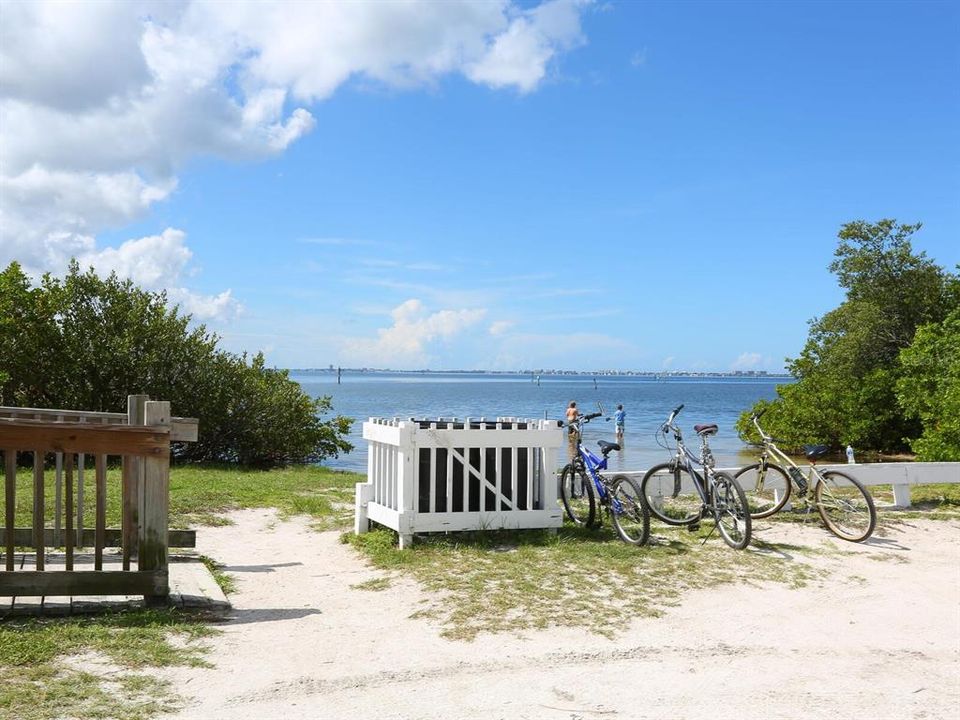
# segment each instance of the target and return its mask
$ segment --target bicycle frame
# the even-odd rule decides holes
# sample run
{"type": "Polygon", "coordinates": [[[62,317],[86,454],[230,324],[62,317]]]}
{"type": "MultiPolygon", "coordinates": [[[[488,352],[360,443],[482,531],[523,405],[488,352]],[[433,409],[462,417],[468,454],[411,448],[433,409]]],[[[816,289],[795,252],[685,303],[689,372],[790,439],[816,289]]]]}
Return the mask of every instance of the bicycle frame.
{"type": "Polygon", "coordinates": [[[608,493],[606,484],[600,471],[607,470],[608,466],[608,458],[598,456],[583,445],[582,439],[583,435],[583,425],[590,420],[584,416],[577,420],[577,446],[578,456],[589,474],[597,493],[597,499],[602,504],[606,504],[612,499],[612,509],[617,513],[622,512],[622,507],[619,501],[608,493]]]}
{"type": "MultiPolygon", "coordinates": [[[[671,425],[677,444],[676,454],[674,460],[683,466],[695,481],[694,485],[700,497],[704,507],[710,507],[712,503],[707,492],[708,478],[711,491],[716,485],[713,475],[713,467],[701,461],[701,459],[691,453],[684,443],[679,429],[671,425]],[[703,468],[702,473],[697,470],[697,466],[703,468]]],[[[705,445],[705,441],[701,440],[702,445],[705,445]]]]}
{"type": "MultiPolygon", "coordinates": [[[[761,436],[762,448],[759,462],[760,468],[758,475],[758,489],[762,490],[770,454],[777,461],[781,462],[800,473],[804,474],[804,469],[797,465],[788,455],[778,448],[772,436],[767,435],[759,425],[758,418],[754,417],[753,422],[761,436]]],[[[807,468],[808,491],[815,487],[815,482],[824,482],[823,478],[813,461],[809,461],[807,468]]],[[[788,470],[788,480],[799,490],[796,480],[788,470]]]]}

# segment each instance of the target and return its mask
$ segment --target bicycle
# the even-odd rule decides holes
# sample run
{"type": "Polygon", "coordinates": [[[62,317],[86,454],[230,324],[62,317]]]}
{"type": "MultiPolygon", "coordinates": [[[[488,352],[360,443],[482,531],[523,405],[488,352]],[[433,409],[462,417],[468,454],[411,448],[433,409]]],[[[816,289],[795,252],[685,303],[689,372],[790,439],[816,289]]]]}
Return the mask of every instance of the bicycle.
{"type": "Polygon", "coordinates": [[[806,513],[815,506],[827,529],[840,538],[854,542],[862,542],[871,536],[876,526],[877,516],[875,505],[870,494],[858,480],[846,473],[834,470],[819,471],[815,461],[830,452],[827,445],[804,445],[804,454],[809,462],[807,477],[794,461],[776,446],[776,442],[784,442],[767,435],[758,422],[764,411],[752,415],[752,420],[760,435],[762,448],[759,462],[741,468],[735,476],[747,490],[747,495],[753,519],[769,517],[782,509],[788,501],[794,488],[800,498],[807,498],[806,513]],[[787,468],[769,461],[770,455],[786,463],[787,468]],[[812,499],[808,498],[808,491],[811,484],[813,488],[812,499]]]}
{"type": "Polygon", "coordinates": [[[687,526],[691,532],[699,529],[701,519],[706,515],[711,515],[726,544],[735,549],[745,549],[750,542],[752,525],[746,495],[736,479],[727,472],[715,470],[713,456],[707,439],[718,432],[718,425],[698,425],[694,428],[701,440],[700,455],[695,457],[685,446],[681,430],[673,422],[683,407],[682,403],[669,416],[666,422],[657,430],[657,442],[663,447],[670,449],[668,436],[672,433],[676,444],[675,456],[671,461],[650,467],[641,481],[641,493],[651,515],[668,525],[687,526]],[[684,475],[696,491],[696,495],[682,494],[684,475]],[[667,494],[662,491],[665,477],[669,483],[667,494]],[[696,470],[695,465],[702,467],[702,474],[696,470]]]}
{"type": "Polygon", "coordinates": [[[602,440],[598,441],[602,457],[598,456],[582,445],[583,426],[603,414],[599,412],[583,415],[568,425],[575,427],[577,452],[572,461],[561,470],[561,498],[567,515],[573,523],[579,526],[592,527],[599,524],[596,517],[598,501],[610,517],[619,536],[624,542],[634,545],[644,545],[649,537],[649,514],[636,481],[621,474],[610,478],[601,473],[607,469],[609,452],[620,449],[619,444],[602,440]]]}

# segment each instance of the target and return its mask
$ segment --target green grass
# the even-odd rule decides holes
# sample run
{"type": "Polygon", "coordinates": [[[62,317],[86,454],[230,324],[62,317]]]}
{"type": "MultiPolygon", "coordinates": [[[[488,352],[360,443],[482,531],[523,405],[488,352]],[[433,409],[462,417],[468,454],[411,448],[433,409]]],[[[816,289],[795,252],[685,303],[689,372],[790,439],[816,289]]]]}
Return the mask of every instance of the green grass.
{"type": "Polygon", "coordinates": [[[748,551],[732,551],[715,534],[702,546],[700,541],[709,530],[706,525],[699,533],[671,532],[669,540],[660,540],[653,546],[637,548],[621,542],[609,528],[592,531],[566,526],[555,535],[545,531],[489,532],[429,537],[409,550],[397,550],[395,533],[382,529],[358,536],[346,532],[341,538],[359,550],[376,568],[413,576],[435,599],[416,614],[438,622],[445,637],[469,640],[482,633],[515,632],[559,626],[581,627],[608,638],[632,618],[658,616],[666,607],[678,604],[683,592],[725,583],[775,581],[799,588],[817,575],[809,565],[791,560],[791,556],[808,551],[802,547],[757,543],[748,551]]]}
{"type": "Polygon", "coordinates": [[[225,595],[229,595],[236,592],[236,580],[234,576],[227,573],[222,570],[225,566],[207,555],[200,555],[199,557],[225,595]]]}
{"type": "Polygon", "coordinates": [[[113,718],[120,720],[146,719],[178,708],[179,698],[168,684],[147,674],[151,669],[179,665],[205,667],[203,639],[219,633],[199,619],[169,610],[140,610],[84,617],[45,619],[7,620],[0,625],[0,717],[34,720],[56,717],[113,718]],[[105,665],[117,666],[114,672],[104,672],[105,665]]]}
{"type": "MultiPolygon", "coordinates": [[[[171,687],[142,673],[150,668],[174,665],[203,665],[203,646],[196,640],[217,633],[202,621],[172,612],[142,611],[83,618],[53,618],[42,620],[7,620],[0,625],[0,717],[27,720],[56,717],[144,719],[175,709],[179,699],[171,687]],[[103,673],[103,661],[120,666],[120,673],[103,673]]],[[[347,527],[353,520],[354,485],[365,477],[316,467],[296,467],[266,471],[228,466],[173,466],[170,478],[170,527],[180,528],[228,522],[222,513],[241,508],[277,508],[283,516],[303,513],[311,517],[318,529],[347,527]]],[[[16,526],[32,526],[33,472],[28,469],[17,472],[16,526]]],[[[107,527],[120,527],[120,468],[109,468],[107,482],[107,527]]],[[[235,591],[235,581],[214,558],[201,557],[226,595],[235,591]]],[[[94,476],[91,468],[85,475],[85,526],[93,526],[94,476]]],[[[45,480],[46,525],[53,526],[55,474],[48,469],[45,480]]],[[[0,492],[0,518],[5,514],[5,499],[0,492]]]]}
{"type": "MultiPolygon", "coordinates": [[[[170,476],[170,528],[184,528],[198,525],[220,525],[228,522],[222,515],[230,510],[246,508],[277,508],[283,516],[305,514],[313,518],[318,529],[345,527],[353,521],[354,484],[365,481],[366,476],[314,466],[303,466],[266,470],[227,466],[173,466],[170,476]]],[[[18,527],[30,527],[32,523],[33,478],[31,469],[21,469],[17,475],[16,515],[18,527]]],[[[108,469],[107,482],[107,527],[119,527],[121,507],[120,468],[108,469]]],[[[94,503],[94,476],[91,468],[87,468],[84,479],[85,527],[92,527],[94,503]]],[[[53,525],[55,484],[53,470],[47,470],[45,486],[45,513],[48,527],[53,525]]],[[[0,496],[0,518],[5,510],[5,497],[0,496]]]]}

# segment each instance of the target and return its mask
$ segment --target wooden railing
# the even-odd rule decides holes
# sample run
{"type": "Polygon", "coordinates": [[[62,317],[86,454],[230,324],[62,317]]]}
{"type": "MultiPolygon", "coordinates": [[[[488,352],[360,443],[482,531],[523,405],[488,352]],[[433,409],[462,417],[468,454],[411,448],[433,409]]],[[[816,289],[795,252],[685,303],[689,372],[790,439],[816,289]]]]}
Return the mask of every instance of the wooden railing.
{"type": "Polygon", "coordinates": [[[4,550],[4,570],[0,572],[0,596],[75,595],[144,595],[148,603],[164,602],[169,590],[167,560],[170,539],[168,529],[170,442],[196,439],[196,420],[170,417],[169,402],[149,401],[145,395],[129,396],[127,415],[29,408],[0,408],[0,443],[5,469],[5,508],[1,539],[4,550]],[[18,454],[32,455],[33,474],[31,528],[16,528],[18,454]],[[121,528],[106,527],[108,460],[121,457],[121,528]],[[91,455],[93,459],[94,516],[92,529],[84,528],[84,464],[91,455]],[[47,526],[47,474],[55,472],[52,528],[47,526]],[[122,554],[105,558],[104,548],[120,546],[122,554]],[[63,555],[48,556],[47,548],[63,548],[63,555]],[[32,553],[23,553],[17,563],[17,548],[32,547],[32,553]],[[82,548],[93,548],[93,557],[76,552],[82,548]]]}

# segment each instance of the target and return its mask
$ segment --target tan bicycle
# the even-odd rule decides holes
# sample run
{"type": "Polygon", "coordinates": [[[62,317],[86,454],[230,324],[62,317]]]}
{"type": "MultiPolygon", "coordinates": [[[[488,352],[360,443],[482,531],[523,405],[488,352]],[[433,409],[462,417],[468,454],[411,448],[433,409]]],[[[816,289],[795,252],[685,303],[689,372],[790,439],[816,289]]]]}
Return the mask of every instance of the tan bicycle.
{"type": "Polygon", "coordinates": [[[804,453],[809,463],[806,474],[794,461],[776,446],[777,440],[766,433],[758,423],[765,410],[752,415],[752,420],[760,435],[761,454],[758,462],[741,468],[735,475],[746,495],[751,517],[756,519],[768,517],[780,511],[787,503],[793,492],[801,500],[807,500],[806,513],[815,507],[828,530],[843,540],[862,542],[871,536],[876,526],[877,512],[871,495],[857,479],[847,473],[834,470],[820,470],[815,462],[830,451],[827,445],[804,445],[804,453]],[[769,460],[771,456],[784,464],[786,468],[769,460]]]}

